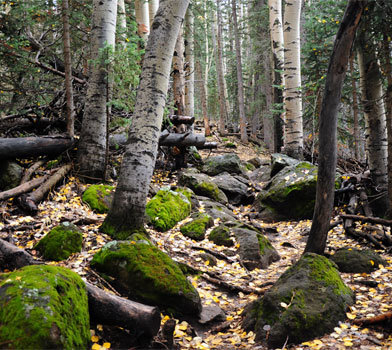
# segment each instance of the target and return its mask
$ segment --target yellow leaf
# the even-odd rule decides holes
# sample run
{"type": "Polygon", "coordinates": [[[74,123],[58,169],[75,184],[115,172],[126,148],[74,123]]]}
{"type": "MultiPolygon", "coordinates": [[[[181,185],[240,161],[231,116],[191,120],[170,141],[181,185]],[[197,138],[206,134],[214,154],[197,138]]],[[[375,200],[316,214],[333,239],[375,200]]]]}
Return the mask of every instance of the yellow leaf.
{"type": "Polygon", "coordinates": [[[99,331],[103,331],[103,327],[100,323],[99,325],[98,323],[97,328],[99,331]]]}
{"type": "Polygon", "coordinates": [[[95,343],[99,341],[99,337],[95,335],[94,334],[91,338],[91,341],[95,343]]]}
{"type": "Polygon", "coordinates": [[[111,345],[111,343],[109,342],[105,342],[103,345],[104,348],[109,349],[110,349],[111,345]]]}
{"type": "Polygon", "coordinates": [[[347,318],[352,320],[356,318],[356,315],[351,313],[346,313],[347,318]]]}
{"type": "Polygon", "coordinates": [[[180,330],[186,331],[185,330],[187,329],[188,325],[188,323],[184,321],[180,323],[177,328],[180,330]]]}
{"type": "Polygon", "coordinates": [[[229,321],[233,320],[233,316],[228,316],[227,315],[226,320],[229,321]]]}
{"type": "Polygon", "coordinates": [[[371,265],[374,266],[374,264],[375,264],[373,260],[370,260],[371,265]]]}
{"type": "Polygon", "coordinates": [[[344,344],[346,347],[350,347],[354,345],[353,344],[352,341],[346,340],[344,343],[344,344]]]}
{"type": "Polygon", "coordinates": [[[16,275],[15,280],[21,280],[21,276],[17,276],[16,275]]]}
{"type": "Polygon", "coordinates": [[[210,262],[209,260],[205,261],[204,265],[205,264],[207,267],[210,263],[210,262]]]}
{"type": "Polygon", "coordinates": [[[92,345],[92,350],[100,350],[100,348],[101,348],[99,344],[95,343],[92,345]]]}
{"type": "Polygon", "coordinates": [[[214,302],[219,304],[219,302],[220,302],[218,298],[214,296],[213,298],[214,302]]]}

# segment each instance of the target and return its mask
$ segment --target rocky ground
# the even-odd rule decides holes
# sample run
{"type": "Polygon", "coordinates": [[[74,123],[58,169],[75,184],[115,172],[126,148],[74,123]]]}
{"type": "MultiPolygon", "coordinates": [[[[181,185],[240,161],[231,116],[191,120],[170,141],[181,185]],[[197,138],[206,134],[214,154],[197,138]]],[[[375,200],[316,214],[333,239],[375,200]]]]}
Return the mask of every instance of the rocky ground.
{"type": "MultiPolygon", "coordinates": [[[[207,239],[197,242],[183,236],[179,231],[180,223],[164,234],[148,228],[153,241],[174,259],[188,264],[209,274],[191,278],[201,297],[204,305],[217,305],[225,312],[225,319],[221,322],[202,326],[178,319],[174,335],[176,349],[264,349],[254,341],[255,336],[252,332],[246,333],[241,328],[241,313],[246,305],[257,298],[295,261],[299,258],[304,249],[311,220],[295,222],[278,222],[268,226],[274,228],[268,237],[282,258],[264,270],[256,269],[251,271],[244,269],[235,253],[235,248],[226,248],[215,245],[207,239]],[[255,293],[233,292],[212,283],[207,278],[215,273],[229,285],[252,289],[255,293]],[[203,248],[205,252],[214,252],[221,253],[225,249],[225,256],[233,255],[228,259],[216,258],[216,266],[213,260],[205,260],[201,254],[203,248]],[[232,250],[231,255],[226,249],[232,250]]],[[[41,203],[37,217],[23,216],[11,201],[3,203],[1,208],[0,237],[11,236],[15,244],[37,255],[32,249],[35,243],[52,228],[62,221],[73,221],[83,230],[84,246],[82,252],[71,256],[68,260],[57,263],[49,263],[68,267],[78,273],[85,279],[109,291],[112,287],[88,266],[93,256],[111,238],[99,232],[99,227],[105,216],[92,212],[81,200],[81,195],[86,187],[75,178],[71,177],[51,193],[47,201],[41,203]]],[[[392,349],[392,323],[386,323],[367,328],[353,325],[352,320],[365,317],[371,317],[392,310],[392,255],[383,251],[378,251],[390,265],[381,267],[371,274],[342,274],[342,278],[356,292],[356,303],[347,314],[347,320],[336,327],[334,332],[323,337],[294,346],[287,346],[286,349],[360,349],[365,350],[392,349]]],[[[125,331],[97,324],[91,331],[93,349],[115,348],[120,349],[136,349],[125,331]]],[[[217,151],[201,151],[203,159],[220,152],[234,152],[243,160],[248,160],[256,156],[265,159],[270,156],[259,146],[243,146],[233,138],[229,138],[238,147],[229,149],[221,146],[227,141],[222,141],[217,151]]],[[[337,249],[343,247],[366,247],[367,243],[360,243],[345,236],[341,224],[331,231],[328,238],[328,252],[332,253],[337,249]]],[[[152,182],[156,185],[176,184],[178,172],[156,171],[152,182]]],[[[232,208],[233,216],[247,223],[250,205],[232,208]]],[[[167,320],[168,316],[163,315],[163,323],[167,320]]],[[[260,227],[266,224],[258,220],[260,227]]]]}

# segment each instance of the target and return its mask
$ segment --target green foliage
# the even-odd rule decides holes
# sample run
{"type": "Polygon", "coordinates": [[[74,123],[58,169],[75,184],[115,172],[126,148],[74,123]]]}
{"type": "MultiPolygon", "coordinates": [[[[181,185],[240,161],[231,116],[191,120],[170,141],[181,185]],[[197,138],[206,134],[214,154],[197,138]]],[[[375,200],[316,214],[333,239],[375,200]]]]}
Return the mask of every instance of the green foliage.
{"type": "Polygon", "coordinates": [[[76,273],[62,267],[39,265],[31,265],[13,272],[0,275],[0,343],[10,349],[86,349],[90,338],[87,294],[84,282],[76,273]]]}

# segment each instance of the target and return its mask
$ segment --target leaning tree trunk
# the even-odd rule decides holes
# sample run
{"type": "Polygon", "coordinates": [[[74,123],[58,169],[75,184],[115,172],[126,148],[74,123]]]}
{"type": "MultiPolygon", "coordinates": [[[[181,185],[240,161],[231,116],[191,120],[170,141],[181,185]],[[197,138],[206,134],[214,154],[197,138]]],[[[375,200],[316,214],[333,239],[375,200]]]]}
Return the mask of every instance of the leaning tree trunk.
{"type": "Polygon", "coordinates": [[[235,41],[236,63],[237,76],[238,96],[238,101],[240,120],[240,128],[241,140],[244,144],[248,142],[248,138],[247,131],[245,110],[244,101],[243,80],[242,67],[241,50],[240,35],[239,33],[237,15],[236,0],[232,0],[232,5],[233,25],[235,41]]]}
{"type": "Polygon", "coordinates": [[[388,148],[387,140],[385,112],[383,97],[382,76],[377,58],[375,54],[375,45],[373,44],[368,32],[369,28],[365,25],[361,30],[359,38],[359,48],[358,57],[360,73],[362,102],[364,112],[365,122],[366,151],[371,177],[375,185],[385,192],[383,196],[377,200],[377,211],[379,216],[384,215],[388,207],[387,187],[388,182],[387,167],[387,146],[388,148]]]}
{"type": "Polygon", "coordinates": [[[132,127],[129,131],[129,137],[121,168],[120,176],[114,197],[112,206],[101,228],[106,233],[122,232],[131,233],[138,229],[143,228],[146,202],[148,191],[154,168],[157,152],[163,114],[165,106],[172,58],[176,41],[188,5],[190,0],[161,0],[159,8],[154,20],[154,25],[147,44],[136,102],[132,127]]]}
{"type": "Polygon", "coordinates": [[[152,24],[159,6],[159,0],[150,0],[148,1],[149,11],[149,18],[150,28],[152,28],[152,24]]]}
{"type": "Polygon", "coordinates": [[[192,8],[188,8],[185,21],[186,25],[185,55],[185,68],[186,66],[185,73],[185,115],[192,117],[194,116],[194,78],[195,74],[194,55],[194,23],[193,10],[192,8]]]}
{"type": "MultiPolygon", "coordinates": [[[[273,67],[272,72],[274,89],[273,87],[273,102],[275,105],[279,105],[283,103],[283,91],[281,86],[284,86],[284,77],[281,73],[284,66],[284,50],[283,46],[284,40],[283,34],[282,13],[282,0],[268,0],[269,10],[269,22],[273,60],[273,67]]],[[[283,145],[283,117],[281,112],[273,112],[274,128],[274,140],[273,144],[275,152],[280,152],[281,148],[283,145]]]]}
{"type": "Polygon", "coordinates": [[[117,0],[94,0],[92,36],[92,55],[96,60],[92,66],[92,70],[88,86],[83,118],[82,127],[77,156],[78,169],[79,175],[89,178],[98,179],[102,179],[105,177],[107,142],[107,114],[108,90],[108,66],[106,62],[108,53],[107,46],[114,47],[117,11],[117,0]]]}
{"type": "Polygon", "coordinates": [[[284,79],[285,83],[284,98],[285,119],[284,138],[284,152],[293,157],[299,159],[303,159],[303,133],[302,110],[301,75],[300,44],[300,17],[302,0],[286,0],[285,4],[284,23],[284,79]]]}
{"type": "Polygon", "coordinates": [[[306,245],[305,252],[311,252],[323,255],[325,250],[328,232],[329,231],[334,199],[334,194],[337,154],[337,120],[341,97],[341,92],[346,72],[351,49],[355,36],[363,11],[366,6],[366,1],[358,0],[349,0],[348,4],[336,37],[332,54],[330,60],[327,74],[322,107],[320,115],[319,138],[319,161],[315,208],[310,233],[306,245]]]}

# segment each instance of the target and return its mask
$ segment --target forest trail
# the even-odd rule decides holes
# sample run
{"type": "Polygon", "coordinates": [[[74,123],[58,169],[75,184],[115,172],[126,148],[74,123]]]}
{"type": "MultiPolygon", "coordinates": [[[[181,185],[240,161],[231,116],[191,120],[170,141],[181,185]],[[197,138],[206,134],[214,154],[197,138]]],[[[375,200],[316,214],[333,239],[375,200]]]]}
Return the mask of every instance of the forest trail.
{"type": "MultiPolygon", "coordinates": [[[[254,341],[255,335],[251,332],[247,333],[242,330],[240,324],[242,311],[247,304],[253,300],[279,278],[281,274],[299,258],[304,249],[311,224],[310,220],[295,222],[279,222],[267,225],[276,233],[270,233],[268,237],[282,258],[264,270],[258,269],[251,271],[244,269],[235,255],[235,247],[229,248],[218,246],[206,239],[200,242],[193,241],[181,234],[179,227],[189,219],[186,219],[164,234],[148,228],[152,241],[174,259],[206,272],[210,276],[216,275],[232,286],[252,289],[258,293],[230,292],[211,283],[201,276],[190,278],[202,298],[203,305],[217,304],[226,313],[226,320],[220,329],[211,330],[216,324],[195,328],[185,321],[178,321],[175,329],[174,340],[179,349],[264,349],[254,341]],[[199,248],[220,253],[224,250],[227,257],[227,248],[233,252],[233,256],[228,259],[217,259],[216,267],[202,259],[199,248]]],[[[82,278],[107,290],[111,287],[88,266],[94,254],[112,238],[99,232],[99,227],[105,215],[93,213],[81,200],[81,196],[86,186],[73,177],[70,178],[49,195],[48,199],[40,204],[37,217],[22,216],[10,200],[3,203],[0,214],[3,219],[0,223],[0,238],[12,236],[13,243],[35,255],[37,252],[31,250],[35,243],[53,227],[64,221],[75,222],[83,232],[84,246],[81,253],[74,254],[65,261],[50,264],[68,267],[79,274],[82,278]]],[[[391,328],[372,327],[366,328],[353,325],[350,320],[378,315],[392,310],[392,266],[381,267],[371,274],[341,274],[343,279],[356,292],[356,302],[347,315],[347,320],[335,328],[334,332],[321,338],[306,342],[286,349],[359,349],[363,350],[392,349],[392,335],[391,328]],[[367,281],[373,281],[373,286],[366,285],[367,281]]],[[[113,349],[128,348],[126,334],[98,324],[92,331],[92,349],[102,349],[108,346],[113,349]]],[[[328,234],[327,253],[343,247],[361,248],[365,246],[345,236],[341,224],[328,234]]],[[[238,146],[234,149],[219,148],[213,155],[222,152],[235,152],[243,160],[248,160],[254,157],[269,158],[268,153],[263,153],[260,147],[242,145],[233,138],[229,138],[238,146]]],[[[176,184],[176,172],[155,171],[152,183],[158,186],[176,184]]],[[[239,220],[247,222],[247,216],[250,206],[243,206],[234,208],[233,213],[239,220]]],[[[392,265],[392,255],[384,252],[379,253],[392,265]]],[[[210,151],[200,151],[204,160],[209,156],[210,151]]],[[[163,315],[163,321],[168,320],[167,316],[163,315]]],[[[258,221],[259,225],[263,226],[264,222],[258,221]]]]}

